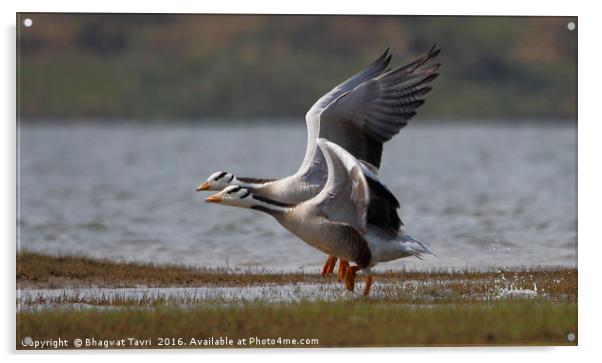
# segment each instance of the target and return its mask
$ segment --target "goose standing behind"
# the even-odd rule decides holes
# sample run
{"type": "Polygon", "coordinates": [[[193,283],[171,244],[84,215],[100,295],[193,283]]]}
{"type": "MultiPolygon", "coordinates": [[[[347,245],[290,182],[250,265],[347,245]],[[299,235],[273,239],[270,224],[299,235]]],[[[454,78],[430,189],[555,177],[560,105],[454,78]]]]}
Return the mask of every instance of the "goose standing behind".
{"type": "MultiPolygon", "coordinates": [[[[251,191],[255,196],[264,197],[281,203],[292,204],[300,203],[316,196],[323,186],[327,176],[327,172],[322,153],[317,151],[316,138],[326,138],[347,150],[357,159],[361,161],[361,168],[368,178],[371,195],[368,216],[368,224],[397,231],[402,224],[397,212],[400,203],[383,184],[372,182],[380,166],[384,141],[388,141],[404,127],[424,102],[424,98],[431,90],[430,84],[438,75],[437,70],[441,64],[431,64],[440,52],[434,45],[428,53],[408,64],[393,70],[386,70],[392,58],[388,49],[372,64],[336,87],[319,99],[309,110],[306,115],[307,131],[308,135],[306,152],[302,163],[297,172],[290,176],[280,179],[264,179],[239,177],[227,172],[216,172],[196,188],[197,191],[212,190],[221,190],[230,185],[241,186],[251,191]]],[[[331,273],[337,260],[329,255],[321,274],[331,273]]],[[[339,268],[339,280],[347,265],[343,260],[339,268]]]]}
{"type": "Polygon", "coordinates": [[[323,139],[318,139],[317,143],[324,154],[327,167],[327,180],[323,188],[315,197],[297,204],[282,203],[271,199],[253,194],[250,189],[239,186],[230,186],[218,193],[207,198],[205,201],[258,210],[272,215],[280,224],[299,238],[320,251],[343,260],[356,263],[346,272],[345,281],[347,289],[354,290],[356,272],[361,269],[365,275],[364,295],[368,295],[373,279],[371,268],[380,262],[384,262],[410,256],[420,257],[425,254],[433,254],[428,247],[406,234],[400,229],[396,231],[381,228],[367,223],[368,210],[370,198],[370,190],[361,165],[351,154],[339,146],[323,139]]]}

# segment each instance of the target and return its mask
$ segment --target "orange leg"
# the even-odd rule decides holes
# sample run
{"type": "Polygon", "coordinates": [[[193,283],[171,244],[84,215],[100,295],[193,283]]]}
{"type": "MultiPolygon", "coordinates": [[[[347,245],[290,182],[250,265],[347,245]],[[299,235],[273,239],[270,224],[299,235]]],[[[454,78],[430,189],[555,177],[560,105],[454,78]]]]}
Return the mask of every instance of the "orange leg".
{"type": "Polygon", "coordinates": [[[332,275],[337,262],[337,258],[333,256],[329,256],[329,259],[332,261],[328,268],[327,273],[332,275]]]}
{"type": "Polygon", "coordinates": [[[350,291],[354,291],[356,272],[361,268],[358,266],[351,266],[347,271],[347,273],[345,279],[345,284],[346,288],[350,291]]]}
{"type": "Polygon", "coordinates": [[[363,295],[368,297],[370,290],[373,280],[373,275],[367,275],[364,277],[365,287],[364,285],[363,295]]]}
{"type": "Polygon", "coordinates": [[[324,276],[326,276],[328,274],[332,274],[335,266],[336,264],[337,258],[332,256],[329,256],[324,265],[322,269],[321,275],[324,276]]]}
{"type": "Polygon", "coordinates": [[[339,264],[338,275],[338,281],[341,282],[343,281],[346,275],[350,265],[348,261],[341,260],[339,264]]]}

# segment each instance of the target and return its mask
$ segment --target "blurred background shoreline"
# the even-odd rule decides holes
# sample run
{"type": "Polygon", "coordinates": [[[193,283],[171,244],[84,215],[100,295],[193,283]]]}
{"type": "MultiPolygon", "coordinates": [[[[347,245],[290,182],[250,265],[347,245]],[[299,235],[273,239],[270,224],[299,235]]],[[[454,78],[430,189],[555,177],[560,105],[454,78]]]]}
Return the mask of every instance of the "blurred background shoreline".
{"type": "Polygon", "coordinates": [[[33,19],[33,27],[18,27],[18,95],[20,120],[26,122],[43,119],[76,122],[100,120],[104,123],[136,122],[143,123],[179,120],[225,120],[234,118],[302,120],[307,110],[321,95],[374,60],[389,46],[393,54],[392,67],[405,64],[423,54],[435,43],[441,48],[441,74],[417,118],[452,121],[469,119],[490,122],[505,120],[559,120],[576,123],[577,101],[577,30],[569,30],[567,23],[577,23],[576,17],[497,17],[222,15],[135,14],[18,14],[19,24],[26,18],[33,19]]]}

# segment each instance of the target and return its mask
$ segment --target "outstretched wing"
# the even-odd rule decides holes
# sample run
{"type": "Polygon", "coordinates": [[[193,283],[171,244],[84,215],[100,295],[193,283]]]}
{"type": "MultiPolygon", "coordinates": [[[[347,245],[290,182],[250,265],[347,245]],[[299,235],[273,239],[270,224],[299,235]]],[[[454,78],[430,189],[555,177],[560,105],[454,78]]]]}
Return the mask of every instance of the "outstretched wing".
{"type": "Polygon", "coordinates": [[[430,83],[436,78],[439,65],[432,62],[441,51],[434,46],[426,55],[400,68],[383,73],[390,60],[388,51],[369,67],[333,90],[318,101],[306,115],[308,130],[308,144],[305,159],[297,174],[308,184],[321,185],[327,177],[328,173],[323,153],[316,151],[315,141],[318,137],[327,139],[339,145],[360,161],[370,190],[370,201],[368,209],[368,222],[389,232],[396,233],[403,224],[398,215],[399,203],[393,194],[376,177],[381,160],[383,143],[389,140],[403,128],[424,102],[424,98],[431,90],[430,83]],[[354,87],[345,91],[343,85],[354,87]],[[368,79],[373,73],[377,76],[368,79]]]}
{"type": "Polygon", "coordinates": [[[369,186],[360,164],[354,157],[338,145],[324,139],[318,139],[317,143],[324,155],[328,169],[328,177],[325,185],[316,198],[316,202],[323,213],[330,221],[348,224],[362,234],[366,232],[367,216],[370,199],[369,186]]]}
{"type": "Polygon", "coordinates": [[[311,184],[318,184],[322,182],[326,171],[321,153],[315,151],[315,138],[325,138],[342,147],[374,170],[379,170],[382,156],[383,144],[399,132],[416,113],[418,108],[424,103],[425,96],[433,89],[428,85],[438,76],[437,70],[441,64],[431,64],[441,51],[434,46],[426,55],[402,67],[383,73],[389,61],[390,55],[384,61],[382,55],[370,68],[372,72],[362,71],[363,77],[354,77],[339,86],[319,100],[306,115],[308,130],[308,143],[304,162],[299,170],[305,181],[311,184]],[[354,88],[344,89],[343,85],[354,88]],[[377,73],[375,77],[367,78],[377,73]]]}
{"type": "MultiPolygon", "coordinates": [[[[308,138],[306,153],[302,164],[299,170],[307,170],[311,165],[316,149],[316,140],[320,135],[320,116],[323,110],[342,95],[350,91],[361,84],[382,74],[387,68],[391,60],[391,56],[388,47],[383,54],[375,61],[363,70],[353,76],[337,86],[317,100],[313,106],[307,111],[306,118],[308,138]]],[[[326,172],[325,165],[321,165],[324,173],[326,172]]]]}
{"type": "Polygon", "coordinates": [[[320,115],[320,127],[319,138],[326,138],[344,148],[357,158],[367,162],[376,167],[380,168],[383,144],[399,132],[416,113],[418,108],[423,104],[425,95],[431,91],[430,83],[438,76],[437,70],[441,64],[431,64],[432,60],[439,54],[439,50],[433,47],[430,52],[423,57],[405,66],[385,73],[363,83],[343,94],[326,107],[320,115]]]}

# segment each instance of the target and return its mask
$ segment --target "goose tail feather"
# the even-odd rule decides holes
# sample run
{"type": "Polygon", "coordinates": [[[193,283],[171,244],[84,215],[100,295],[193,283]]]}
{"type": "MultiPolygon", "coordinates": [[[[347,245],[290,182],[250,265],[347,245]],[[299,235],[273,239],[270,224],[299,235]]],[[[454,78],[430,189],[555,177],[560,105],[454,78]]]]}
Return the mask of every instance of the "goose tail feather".
{"type": "Polygon", "coordinates": [[[400,237],[399,241],[404,251],[409,254],[415,256],[420,259],[425,255],[429,255],[436,256],[428,246],[416,239],[409,235],[403,234],[400,237]]]}

